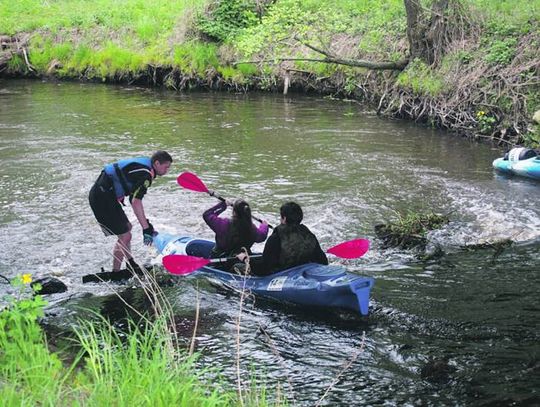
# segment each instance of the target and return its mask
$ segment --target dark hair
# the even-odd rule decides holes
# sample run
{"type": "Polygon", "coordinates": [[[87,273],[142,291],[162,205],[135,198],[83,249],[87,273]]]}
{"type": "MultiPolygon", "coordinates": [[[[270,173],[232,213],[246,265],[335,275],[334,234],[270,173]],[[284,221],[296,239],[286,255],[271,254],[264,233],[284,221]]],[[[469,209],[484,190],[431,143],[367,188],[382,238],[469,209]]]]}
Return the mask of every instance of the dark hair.
{"type": "Polygon", "coordinates": [[[300,224],[303,219],[303,212],[300,206],[296,203],[291,201],[292,202],[287,202],[282,205],[280,209],[281,218],[282,217],[286,218],[286,224],[300,224]]]}
{"type": "Polygon", "coordinates": [[[154,153],[151,157],[151,161],[152,165],[155,161],[159,161],[160,165],[166,162],[173,162],[173,160],[171,156],[168,152],[161,150],[159,150],[154,153]]]}
{"type": "Polygon", "coordinates": [[[242,199],[237,199],[233,205],[233,215],[227,238],[231,250],[238,251],[240,248],[245,247],[249,250],[255,240],[254,226],[252,222],[251,213],[251,209],[248,203],[242,199]]]}

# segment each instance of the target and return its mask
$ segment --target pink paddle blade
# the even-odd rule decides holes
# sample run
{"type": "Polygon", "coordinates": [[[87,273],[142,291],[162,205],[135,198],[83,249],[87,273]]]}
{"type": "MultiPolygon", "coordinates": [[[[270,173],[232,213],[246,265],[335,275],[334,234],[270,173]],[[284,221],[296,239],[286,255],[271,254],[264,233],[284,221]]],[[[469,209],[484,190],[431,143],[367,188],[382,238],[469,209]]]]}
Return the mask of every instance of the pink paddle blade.
{"type": "Polygon", "coordinates": [[[368,239],[354,239],[334,246],[327,250],[327,252],[339,257],[349,259],[357,258],[363,256],[369,249],[370,244],[368,239]]]}
{"type": "Polygon", "coordinates": [[[190,172],[182,172],[177,178],[177,183],[183,188],[198,192],[204,192],[208,193],[209,191],[203,182],[194,174],[190,172]]]}
{"type": "Polygon", "coordinates": [[[177,275],[185,275],[190,273],[210,263],[210,260],[198,257],[183,255],[173,254],[164,256],[162,260],[163,266],[171,273],[177,275]]]}

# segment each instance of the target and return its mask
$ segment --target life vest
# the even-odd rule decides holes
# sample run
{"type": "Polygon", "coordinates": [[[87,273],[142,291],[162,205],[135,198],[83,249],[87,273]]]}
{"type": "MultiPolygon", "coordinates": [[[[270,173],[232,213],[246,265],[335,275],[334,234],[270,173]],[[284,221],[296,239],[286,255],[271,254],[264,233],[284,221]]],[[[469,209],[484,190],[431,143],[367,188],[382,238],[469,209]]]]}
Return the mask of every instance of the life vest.
{"type": "Polygon", "coordinates": [[[279,235],[281,244],[280,249],[280,253],[279,264],[280,268],[287,268],[311,262],[314,253],[318,244],[316,237],[311,233],[307,227],[302,224],[298,225],[293,225],[281,224],[275,228],[279,235]]]}
{"type": "Polygon", "coordinates": [[[136,163],[140,164],[148,168],[140,169],[140,171],[148,171],[152,178],[154,177],[154,172],[150,157],[145,157],[136,157],[138,158],[123,159],[115,163],[109,164],[104,167],[104,172],[112,179],[116,197],[118,200],[122,200],[125,196],[130,195],[133,191],[133,184],[128,180],[123,171],[125,167],[131,164],[136,163]]]}

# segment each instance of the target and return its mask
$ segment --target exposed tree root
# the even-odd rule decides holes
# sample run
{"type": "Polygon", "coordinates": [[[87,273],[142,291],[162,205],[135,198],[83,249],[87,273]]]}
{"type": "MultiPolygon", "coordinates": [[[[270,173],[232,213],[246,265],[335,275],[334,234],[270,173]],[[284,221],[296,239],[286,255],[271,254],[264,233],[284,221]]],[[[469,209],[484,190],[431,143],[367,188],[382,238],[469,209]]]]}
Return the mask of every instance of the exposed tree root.
{"type": "Polygon", "coordinates": [[[30,63],[28,58],[27,45],[30,38],[30,34],[20,34],[12,37],[8,36],[0,36],[0,73],[6,69],[8,64],[15,56],[19,56],[23,58],[29,72],[35,72],[34,67],[30,63]]]}

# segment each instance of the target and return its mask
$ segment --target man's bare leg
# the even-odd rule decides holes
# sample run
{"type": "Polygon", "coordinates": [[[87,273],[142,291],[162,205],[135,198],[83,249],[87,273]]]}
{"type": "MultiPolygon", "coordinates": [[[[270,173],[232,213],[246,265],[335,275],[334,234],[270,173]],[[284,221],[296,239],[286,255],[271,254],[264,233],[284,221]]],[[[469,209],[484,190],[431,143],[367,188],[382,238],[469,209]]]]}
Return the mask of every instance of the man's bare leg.
{"type": "Polygon", "coordinates": [[[131,230],[131,224],[129,230],[129,231],[123,234],[118,235],[118,239],[113,250],[113,266],[112,271],[119,271],[123,260],[125,258],[128,260],[132,258],[131,249],[131,241],[132,237],[131,230]]]}

